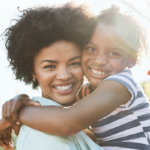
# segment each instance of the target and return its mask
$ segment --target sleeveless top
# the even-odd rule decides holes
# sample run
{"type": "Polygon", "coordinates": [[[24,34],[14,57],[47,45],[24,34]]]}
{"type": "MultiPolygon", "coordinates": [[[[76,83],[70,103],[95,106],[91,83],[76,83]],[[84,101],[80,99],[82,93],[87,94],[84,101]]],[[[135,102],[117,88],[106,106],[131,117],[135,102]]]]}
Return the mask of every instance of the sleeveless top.
{"type": "MultiPolygon", "coordinates": [[[[114,80],[124,85],[132,95],[132,98],[125,104],[121,105],[112,112],[107,116],[99,120],[93,124],[91,126],[94,133],[96,137],[96,142],[100,145],[106,150],[150,150],[150,106],[147,98],[143,91],[143,90],[140,85],[133,80],[130,70],[125,70],[117,74],[112,75],[108,77],[104,80],[101,82],[104,82],[108,80],[114,80]]],[[[85,83],[78,94],[78,99],[80,99],[91,93],[93,91],[92,87],[90,83],[85,83]]]]}
{"type": "MultiPolygon", "coordinates": [[[[64,137],[60,136],[52,135],[41,132],[22,124],[17,141],[16,146],[17,150],[105,150],[91,140],[84,132],[80,132],[74,135],[64,137]]],[[[51,100],[45,98],[39,97],[34,97],[31,99],[40,102],[41,106],[46,106],[50,105],[61,106],[61,105],[51,100]]]]}

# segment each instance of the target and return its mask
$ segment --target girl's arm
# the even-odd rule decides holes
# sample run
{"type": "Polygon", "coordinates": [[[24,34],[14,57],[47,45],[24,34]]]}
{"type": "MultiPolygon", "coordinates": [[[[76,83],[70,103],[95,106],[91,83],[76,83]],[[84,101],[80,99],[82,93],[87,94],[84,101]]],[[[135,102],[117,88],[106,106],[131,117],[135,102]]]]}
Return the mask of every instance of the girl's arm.
{"type": "Polygon", "coordinates": [[[19,114],[20,121],[24,124],[40,131],[48,133],[62,136],[71,135],[76,133],[86,128],[90,125],[94,123],[98,120],[108,115],[109,114],[119,106],[128,102],[131,98],[131,94],[127,89],[125,86],[118,82],[109,80],[104,82],[100,84],[94,92],[87,96],[77,103],[71,107],[66,109],[65,107],[65,109],[61,107],[54,106],[34,107],[26,107],[22,108],[19,114]]]}
{"type": "Polygon", "coordinates": [[[35,101],[30,100],[30,97],[29,96],[25,94],[20,94],[22,95],[17,95],[13,98],[12,99],[5,102],[2,107],[2,114],[3,118],[12,124],[16,124],[17,121],[19,124],[19,119],[18,112],[22,107],[27,106],[40,106],[40,103],[35,101]]]}

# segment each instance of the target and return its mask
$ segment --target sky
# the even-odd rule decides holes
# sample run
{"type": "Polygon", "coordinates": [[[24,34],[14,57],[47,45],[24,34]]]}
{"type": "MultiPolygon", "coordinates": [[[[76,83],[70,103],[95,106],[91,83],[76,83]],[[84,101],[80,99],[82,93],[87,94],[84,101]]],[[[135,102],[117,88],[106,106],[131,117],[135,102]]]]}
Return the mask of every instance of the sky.
{"type": "MultiPolygon", "coordinates": [[[[48,0],[0,0],[0,34],[4,32],[6,28],[10,26],[10,21],[17,18],[18,10],[17,11],[18,6],[21,10],[33,7],[44,6],[51,6],[56,5],[56,6],[64,3],[73,1],[74,3],[79,4],[86,3],[90,5],[93,12],[96,16],[102,9],[108,8],[112,4],[114,4],[121,7],[121,12],[126,12],[129,10],[133,11],[132,12],[136,17],[143,25],[146,29],[148,35],[148,39],[149,39],[150,33],[150,28],[149,30],[150,23],[141,17],[136,13],[123,4],[118,0],[54,0],[56,1],[48,0]]],[[[1,38],[0,41],[0,91],[0,113],[1,111],[1,106],[5,101],[10,99],[16,95],[17,94],[25,93],[29,95],[30,97],[35,96],[39,96],[41,95],[41,91],[40,89],[36,90],[32,90],[32,86],[26,85],[22,82],[18,81],[15,80],[15,76],[13,74],[11,70],[12,69],[8,67],[9,64],[7,60],[7,57],[5,49],[4,42],[1,38]]],[[[147,75],[147,71],[150,70],[150,60],[147,59],[149,58],[145,58],[143,63],[141,66],[137,66],[132,69],[133,75],[134,78],[139,82],[148,81],[150,80],[150,76],[147,75]]],[[[136,7],[140,9],[142,12],[146,14],[147,8],[148,10],[147,5],[143,4],[142,0],[132,0],[133,3],[135,3],[136,7]]],[[[129,2],[131,1],[125,0],[129,2]]],[[[150,39],[149,42],[150,44],[150,39]]]]}

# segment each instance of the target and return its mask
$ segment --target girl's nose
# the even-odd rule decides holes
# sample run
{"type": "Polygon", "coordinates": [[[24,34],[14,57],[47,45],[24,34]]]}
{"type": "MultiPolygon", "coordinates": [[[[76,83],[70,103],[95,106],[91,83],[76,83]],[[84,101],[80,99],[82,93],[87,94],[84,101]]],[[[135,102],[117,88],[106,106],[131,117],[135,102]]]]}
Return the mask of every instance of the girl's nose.
{"type": "Polygon", "coordinates": [[[105,65],[107,63],[107,59],[106,56],[101,53],[99,53],[95,55],[95,57],[94,62],[99,65],[105,65]]]}

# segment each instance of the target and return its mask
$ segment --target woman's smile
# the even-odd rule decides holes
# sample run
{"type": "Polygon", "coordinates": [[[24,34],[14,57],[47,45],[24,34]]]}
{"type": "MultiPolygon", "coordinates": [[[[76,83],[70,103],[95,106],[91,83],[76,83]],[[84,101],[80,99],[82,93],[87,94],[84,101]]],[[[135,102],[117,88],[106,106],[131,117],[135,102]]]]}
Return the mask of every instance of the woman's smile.
{"type": "Polygon", "coordinates": [[[61,84],[59,85],[60,84],[53,86],[55,90],[58,94],[66,95],[71,93],[73,90],[73,84],[61,84]]]}
{"type": "Polygon", "coordinates": [[[82,69],[80,64],[81,62],[81,51],[77,45],[71,42],[63,41],[58,41],[45,48],[41,49],[41,51],[35,56],[34,61],[34,68],[33,77],[38,80],[39,83],[42,90],[42,95],[43,97],[51,99],[63,105],[65,105],[69,103],[76,102],[75,97],[83,81],[83,74],[82,69]]]}

